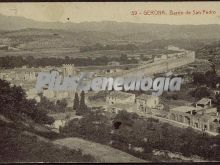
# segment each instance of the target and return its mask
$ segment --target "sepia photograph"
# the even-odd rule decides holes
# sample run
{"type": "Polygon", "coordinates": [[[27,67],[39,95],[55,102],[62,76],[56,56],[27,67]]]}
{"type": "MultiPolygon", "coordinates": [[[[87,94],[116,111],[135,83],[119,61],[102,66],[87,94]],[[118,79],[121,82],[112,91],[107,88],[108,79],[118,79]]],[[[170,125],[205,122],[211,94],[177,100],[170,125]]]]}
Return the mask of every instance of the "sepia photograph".
{"type": "Polygon", "coordinates": [[[195,2],[170,2],[21,2],[0,2],[0,163],[169,163],[220,162],[220,15],[220,2],[215,1],[195,2]]]}

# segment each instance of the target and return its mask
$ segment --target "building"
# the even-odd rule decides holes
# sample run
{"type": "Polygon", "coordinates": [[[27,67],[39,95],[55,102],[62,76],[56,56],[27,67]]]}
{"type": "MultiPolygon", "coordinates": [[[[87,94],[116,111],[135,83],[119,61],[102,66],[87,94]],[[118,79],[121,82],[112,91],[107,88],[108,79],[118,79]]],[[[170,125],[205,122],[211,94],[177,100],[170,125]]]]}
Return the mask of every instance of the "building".
{"type": "Polygon", "coordinates": [[[9,48],[9,46],[7,45],[0,45],[0,50],[8,50],[9,48]]]}
{"type": "Polygon", "coordinates": [[[180,48],[172,45],[168,45],[170,46],[167,46],[167,50],[178,51],[186,51],[184,49],[180,49],[180,48]]]}
{"type": "Polygon", "coordinates": [[[134,103],[135,101],[135,94],[128,93],[119,91],[112,91],[106,98],[106,102],[109,104],[119,104],[134,103]]]}
{"type": "Polygon", "coordinates": [[[162,56],[158,56],[154,57],[154,62],[160,61],[163,60],[167,60],[167,55],[160,55],[162,56]]]}
{"type": "Polygon", "coordinates": [[[148,112],[149,109],[154,109],[158,107],[159,105],[159,97],[150,95],[142,94],[138,96],[137,96],[135,100],[137,106],[137,110],[143,111],[144,112],[148,112]]]}
{"type": "Polygon", "coordinates": [[[49,99],[51,99],[55,97],[55,92],[50,90],[43,90],[43,96],[49,99]]]}
{"type": "Polygon", "coordinates": [[[63,70],[64,77],[66,77],[71,76],[75,74],[75,68],[73,64],[65,64],[62,66],[63,70]]]}
{"type": "Polygon", "coordinates": [[[134,112],[136,112],[135,109],[136,111],[136,107],[135,104],[131,103],[124,104],[118,103],[110,105],[106,108],[109,112],[110,112],[114,114],[118,114],[120,111],[124,110],[131,113],[134,112]]]}
{"type": "Polygon", "coordinates": [[[70,112],[66,113],[62,113],[50,114],[47,115],[53,118],[55,120],[52,126],[51,127],[55,132],[59,132],[59,129],[65,126],[65,124],[66,124],[71,120],[75,118],[82,118],[81,116],[77,116],[76,117],[75,112],[70,112]]]}
{"type": "Polygon", "coordinates": [[[189,106],[181,106],[170,109],[168,116],[169,119],[182,123],[193,128],[200,129],[198,130],[206,131],[214,133],[219,133],[220,123],[220,117],[218,113],[216,108],[208,107],[202,108],[204,107],[200,106],[201,101],[200,103],[199,101],[199,105],[195,106],[197,107],[189,106]]]}
{"type": "Polygon", "coordinates": [[[32,89],[30,89],[26,91],[27,97],[27,99],[34,99],[37,101],[35,102],[40,102],[41,100],[41,98],[38,94],[36,89],[34,88],[32,89]]]}
{"type": "Polygon", "coordinates": [[[108,74],[113,73],[120,72],[124,70],[117,68],[110,68],[105,70],[104,69],[104,73],[108,74]]]}
{"type": "Polygon", "coordinates": [[[69,92],[67,91],[56,91],[54,92],[55,91],[51,91],[55,93],[56,100],[57,99],[61,100],[62,99],[70,97],[69,96],[69,92]]]}
{"type": "Polygon", "coordinates": [[[120,64],[121,63],[116,61],[115,61],[108,62],[108,65],[111,66],[119,66],[120,64]]]}
{"type": "Polygon", "coordinates": [[[200,100],[196,103],[196,107],[200,107],[205,108],[211,107],[212,103],[211,104],[211,99],[205,98],[204,98],[200,100]]]}

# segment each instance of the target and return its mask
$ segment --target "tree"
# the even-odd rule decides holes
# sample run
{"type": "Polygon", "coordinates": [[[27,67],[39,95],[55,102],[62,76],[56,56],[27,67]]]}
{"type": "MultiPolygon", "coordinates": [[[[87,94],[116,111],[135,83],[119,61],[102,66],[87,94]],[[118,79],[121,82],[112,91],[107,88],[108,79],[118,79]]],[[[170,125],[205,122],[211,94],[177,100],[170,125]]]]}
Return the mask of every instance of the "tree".
{"type": "Polygon", "coordinates": [[[215,100],[218,113],[219,111],[220,113],[220,94],[219,94],[215,96],[215,100]]]}
{"type": "Polygon", "coordinates": [[[57,100],[56,107],[57,111],[60,112],[65,112],[66,110],[67,104],[67,100],[65,99],[61,99],[63,100],[57,100]]]}
{"type": "Polygon", "coordinates": [[[79,114],[79,97],[77,91],[75,94],[74,101],[73,110],[76,110],[76,114],[79,114]]]}
{"type": "Polygon", "coordinates": [[[119,112],[115,117],[113,122],[115,123],[116,122],[121,122],[122,125],[131,127],[133,124],[135,119],[136,120],[138,117],[139,116],[135,113],[130,113],[124,110],[120,111],[119,112]]]}
{"type": "Polygon", "coordinates": [[[197,85],[205,84],[206,80],[206,79],[203,73],[198,72],[194,72],[196,73],[193,73],[193,82],[196,86],[197,85]]]}
{"type": "Polygon", "coordinates": [[[192,96],[200,99],[204,97],[209,97],[211,94],[211,92],[208,88],[204,87],[200,87],[196,89],[194,93],[194,96],[192,96]]]}
{"type": "Polygon", "coordinates": [[[213,70],[209,70],[205,73],[205,77],[206,83],[209,87],[215,87],[218,82],[217,77],[217,75],[214,67],[213,70]]]}
{"type": "Polygon", "coordinates": [[[80,95],[80,101],[79,108],[80,114],[84,114],[87,110],[87,107],[85,103],[85,93],[83,90],[80,95]]]}

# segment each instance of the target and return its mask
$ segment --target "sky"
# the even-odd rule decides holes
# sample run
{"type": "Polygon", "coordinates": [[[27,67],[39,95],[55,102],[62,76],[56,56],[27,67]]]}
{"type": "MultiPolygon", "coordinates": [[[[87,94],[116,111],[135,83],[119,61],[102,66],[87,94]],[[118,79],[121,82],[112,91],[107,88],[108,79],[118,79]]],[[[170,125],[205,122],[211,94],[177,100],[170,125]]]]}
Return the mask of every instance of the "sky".
{"type": "Polygon", "coordinates": [[[76,2],[48,3],[44,2],[39,3],[35,3],[0,3],[0,13],[9,16],[19,16],[27,18],[38,21],[55,22],[88,22],[97,21],[95,22],[106,21],[130,22],[139,23],[146,23],[169,24],[220,24],[220,2],[76,2]],[[144,11],[161,11],[161,10],[165,11],[167,15],[143,15],[144,11]],[[199,14],[193,15],[193,10],[203,12],[203,10],[208,11],[212,10],[215,13],[211,14],[199,14]],[[170,10],[177,12],[183,12],[183,15],[170,15],[170,10]],[[142,14],[131,15],[132,11],[136,11],[142,14]],[[190,11],[192,13],[186,16],[186,11],[190,11]]]}

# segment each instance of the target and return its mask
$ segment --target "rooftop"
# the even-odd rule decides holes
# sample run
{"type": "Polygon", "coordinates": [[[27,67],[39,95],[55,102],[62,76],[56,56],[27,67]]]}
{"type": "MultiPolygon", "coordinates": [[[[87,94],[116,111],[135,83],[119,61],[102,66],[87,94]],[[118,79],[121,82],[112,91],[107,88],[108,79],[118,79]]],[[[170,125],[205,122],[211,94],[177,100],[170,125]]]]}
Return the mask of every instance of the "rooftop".
{"type": "Polygon", "coordinates": [[[108,107],[111,108],[117,108],[126,110],[130,109],[135,108],[135,105],[131,103],[132,104],[127,104],[117,103],[119,104],[114,104],[108,107]]]}
{"type": "Polygon", "coordinates": [[[133,94],[119,91],[112,91],[109,96],[118,98],[123,99],[121,98],[126,98],[131,97],[136,95],[133,94]]]}
{"type": "Polygon", "coordinates": [[[191,106],[178,106],[180,107],[176,107],[170,110],[173,111],[186,113],[190,111],[196,110],[200,110],[201,109],[191,106]]]}
{"type": "Polygon", "coordinates": [[[196,103],[196,104],[200,104],[205,105],[209,103],[211,99],[205,98],[203,98],[196,103]]]}
{"type": "Polygon", "coordinates": [[[138,96],[137,95],[136,99],[140,99],[145,100],[152,98],[157,98],[157,96],[149,95],[146,94],[142,94],[138,96]]]}

